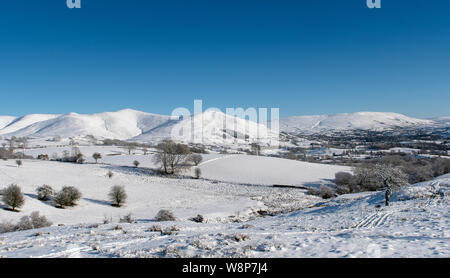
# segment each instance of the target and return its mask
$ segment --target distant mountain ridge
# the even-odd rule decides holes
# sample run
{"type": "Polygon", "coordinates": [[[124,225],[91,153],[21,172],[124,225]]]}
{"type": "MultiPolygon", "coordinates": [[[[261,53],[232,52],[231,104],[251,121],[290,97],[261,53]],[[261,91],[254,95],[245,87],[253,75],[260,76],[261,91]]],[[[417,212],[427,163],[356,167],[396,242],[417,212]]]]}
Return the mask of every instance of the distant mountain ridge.
{"type": "Polygon", "coordinates": [[[430,126],[438,124],[438,121],[426,119],[419,119],[406,116],[402,114],[386,112],[359,112],[355,113],[346,113],[330,115],[297,116],[280,119],[280,129],[285,132],[295,133],[308,132],[315,132],[319,133],[324,131],[357,130],[357,129],[364,130],[380,131],[394,128],[405,127],[415,127],[430,126]]]}
{"type": "MultiPolygon", "coordinates": [[[[32,114],[21,117],[0,116],[0,135],[4,137],[21,136],[40,138],[55,136],[60,136],[64,138],[79,136],[92,135],[99,138],[106,138],[139,141],[153,141],[171,137],[178,137],[180,132],[185,132],[178,140],[191,142],[200,136],[204,139],[205,143],[218,144],[226,139],[235,143],[252,142],[245,138],[272,138],[277,135],[264,125],[238,118],[219,112],[206,112],[183,119],[174,118],[170,116],[154,114],[128,109],[115,112],[108,112],[84,115],[75,113],[63,114],[32,114]]],[[[408,117],[397,113],[373,112],[358,112],[329,115],[297,116],[280,119],[280,131],[291,133],[316,133],[332,131],[354,130],[358,129],[378,131],[402,127],[419,127],[450,126],[450,117],[443,117],[432,119],[420,119],[408,117]]]]}

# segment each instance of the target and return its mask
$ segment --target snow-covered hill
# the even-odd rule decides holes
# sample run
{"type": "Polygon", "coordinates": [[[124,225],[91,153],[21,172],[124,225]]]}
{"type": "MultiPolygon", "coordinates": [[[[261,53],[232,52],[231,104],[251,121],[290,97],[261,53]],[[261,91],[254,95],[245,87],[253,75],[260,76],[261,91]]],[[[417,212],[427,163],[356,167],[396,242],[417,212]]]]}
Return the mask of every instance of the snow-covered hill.
{"type": "Polygon", "coordinates": [[[426,120],[413,118],[397,113],[371,112],[359,112],[357,113],[349,113],[329,115],[303,116],[288,117],[280,120],[280,130],[287,132],[316,132],[336,130],[353,130],[357,129],[368,130],[377,130],[377,131],[390,129],[398,127],[408,127],[434,125],[437,123],[432,120],[426,120]]]}
{"type": "MultiPolygon", "coordinates": [[[[164,115],[152,114],[129,109],[115,112],[109,112],[87,115],[72,113],[61,115],[32,114],[17,118],[6,116],[0,117],[0,135],[5,137],[18,136],[24,136],[40,138],[59,135],[64,138],[79,136],[90,135],[101,138],[110,138],[126,140],[151,141],[169,138],[187,142],[201,142],[207,144],[246,144],[256,141],[264,144],[272,142],[278,136],[264,125],[247,120],[227,115],[217,111],[210,111],[179,119],[164,115]]],[[[280,131],[292,133],[309,133],[327,131],[362,129],[367,130],[384,130],[399,127],[435,127],[449,126],[450,122],[448,117],[424,120],[408,117],[403,114],[375,112],[357,112],[359,113],[344,114],[288,117],[280,120],[280,131]]]]}
{"type": "Polygon", "coordinates": [[[268,144],[277,139],[277,134],[272,132],[264,125],[253,122],[245,119],[234,117],[218,111],[208,111],[183,119],[170,121],[165,124],[134,138],[134,140],[141,141],[150,141],[164,139],[169,137],[178,141],[191,142],[195,142],[212,145],[218,144],[220,145],[237,143],[238,144],[257,142],[268,144]]]}
{"type": "Polygon", "coordinates": [[[158,115],[127,109],[116,112],[108,112],[89,115],[84,115],[73,113],[61,115],[31,115],[22,117],[14,121],[4,128],[0,130],[0,135],[11,136],[48,137],[58,135],[62,137],[68,137],[88,135],[92,135],[96,137],[120,139],[129,139],[145,132],[167,122],[171,118],[168,116],[158,115]]]}

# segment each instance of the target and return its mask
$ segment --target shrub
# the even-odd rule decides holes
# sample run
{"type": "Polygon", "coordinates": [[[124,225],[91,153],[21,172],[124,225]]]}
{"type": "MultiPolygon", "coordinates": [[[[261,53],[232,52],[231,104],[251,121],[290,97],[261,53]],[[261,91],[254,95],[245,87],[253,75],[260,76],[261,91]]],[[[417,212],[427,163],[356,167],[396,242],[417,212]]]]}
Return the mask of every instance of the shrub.
{"type": "Polygon", "coordinates": [[[108,195],[111,202],[113,206],[121,207],[125,202],[127,198],[127,195],[124,186],[121,186],[117,185],[112,187],[110,192],[108,195]]]}
{"type": "Polygon", "coordinates": [[[54,191],[52,187],[48,185],[45,185],[38,187],[36,191],[37,193],[37,198],[42,201],[46,201],[50,200],[54,193],[54,191]]]}
{"type": "Polygon", "coordinates": [[[20,187],[17,185],[13,184],[3,190],[3,194],[2,199],[5,204],[11,207],[12,210],[15,211],[17,207],[18,208],[22,207],[24,205],[25,201],[24,196],[22,192],[20,187]]]}
{"type": "Polygon", "coordinates": [[[115,174],[111,171],[109,171],[106,176],[111,179],[114,175],[115,174]]]}
{"type": "Polygon", "coordinates": [[[0,233],[15,232],[13,231],[27,230],[40,228],[47,227],[51,226],[53,224],[44,216],[40,216],[39,212],[35,211],[37,212],[33,212],[30,216],[23,216],[17,224],[13,224],[10,222],[4,222],[0,224],[0,233]]]}
{"type": "Polygon", "coordinates": [[[5,233],[13,232],[16,231],[16,225],[12,224],[14,223],[8,222],[4,222],[0,223],[0,234],[5,233]]]}
{"type": "Polygon", "coordinates": [[[154,225],[151,227],[150,227],[148,231],[151,232],[161,232],[162,230],[162,228],[160,226],[154,225]]]}
{"type": "Polygon", "coordinates": [[[33,228],[39,228],[51,226],[53,224],[44,216],[40,216],[39,212],[35,211],[30,216],[31,222],[33,226],[33,228]]]}
{"type": "Polygon", "coordinates": [[[22,166],[23,164],[22,160],[16,160],[16,163],[18,167],[22,166]]]}
{"type": "Polygon", "coordinates": [[[190,220],[195,222],[198,223],[202,223],[204,222],[204,218],[203,216],[199,214],[198,216],[197,214],[197,216],[190,219],[190,220]]]}
{"type": "Polygon", "coordinates": [[[173,213],[169,210],[160,210],[155,217],[155,220],[158,221],[175,221],[176,219],[173,213]]]}
{"type": "Polygon", "coordinates": [[[27,230],[41,228],[50,226],[53,224],[44,216],[40,216],[39,212],[35,211],[37,212],[33,212],[30,216],[25,216],[20,219],[16,226],[16,230],[27,230]]]}
{"type": "Polygon", "coordinates": [[[307,192],[308,195],[318,196],[320,195],[320,191],[316,188],[311,187],[311,188],[308,189],[307,192]]]}
{"type": "Polygon", "coordinates": [[[200,168],[196,168],[195,171],[195,176],[198,180],[201,176],[201,172],[202,173],[200,168]]]}
{"type": "Polygon", "coordinates": [[[81,198],[81,194],[79,190],[74,187],[70,186],[66,187],[63,187],[63,189],[55,195],[54,200],[55,206],[63,208],[69,206],[75,206],[77,201],[81,198]]]}
{"type": "Polygon", "coordinates": [[[39,154],[37,157],[37,159],[42,160],[49,160],[49,156],[46,154],[39,154]]]}
{"type": "Polygon", "coordinates": [[[118,222],[123,223],[133,223],[136,221],[132,218],[132,214],[130,213],[124,216],[125,217],[120,218],[120,221],[118,222]]]}
{"type": "Polygon", "coordinates": [[[324,199],[328,199],[334,197],[335,195],[335,193],[333,189],[327,186],[323,185],[320,187],[319,196],[322,197],[324,199]]]}
{"type": "Polygon", "coordinates": [[[105,215],[104,214],[103,224],[110,224],[112,222],[112,218],[110,216],[109,218],[105,215]]]}
{"type": "Polygon", "coordinates": [[[353,181],[353,175],[349,173],[345,172],[339,172],[335,174],[335,181],[336,185],[348,185],[352,183],[353,181]]]}
{"type": "Polygon", "coordinates": [[[133,162],[133,165],[137,168],[140,164],[140,162],[136,160],[133,162]]]}

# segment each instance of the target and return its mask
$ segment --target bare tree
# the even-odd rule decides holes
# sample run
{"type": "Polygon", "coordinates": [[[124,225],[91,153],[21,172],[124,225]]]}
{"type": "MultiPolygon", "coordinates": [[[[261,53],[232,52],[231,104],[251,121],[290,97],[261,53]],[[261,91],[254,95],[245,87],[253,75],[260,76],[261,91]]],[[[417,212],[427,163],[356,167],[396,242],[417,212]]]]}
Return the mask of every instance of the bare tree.
{"type": "Polygon", "coordinates": [[[409,185],[408,181],[408,177],[403,171],[400,167],[396,167],[391,165],[380,164],[376,164],[373,169],[375,170],[374,175],[383,182],[385,189],[386,189],[385,194],[385,203],[388,207],[390,203],[390,198],[392,195],[392,191],[398,190],[403,186],[409,185]]]}
{"type": "Polygon", "coordinates": [[[22,149],[23,154],[25,157],[25,150],[28,146],[28,138],[26,137],[20,137],[15,140],[19,143],[19,145],[22,149]]]}
{"type": "Polygon", "coordinates": [[[177,172],[189,167],[186,163],[189,157],[190,153],[189,147],[187,145],[176,143],[170,140],[165,140],[157,145],[158,153],[154,156],[154,161],[161,166],[161,169],[167,174],[174,174],[177,172]]]}
{"type": "Polygon", "coordinates": [[[195,170],[195,175],[196,179],[199,179],[200,178],[202,173],[201,169],[197,167],[195,170]]]}
{"type": "Polygon", "coordinates": [[[260,145],[256,143],[252,143],[251,146],[251,150],[252,154],[259,156],[261,151],[261,147],[260,145]]]}
{"type": "Polygon", "coordinates": [[[98,160],[101,159],[102,159],[102,155],[100,153],[96,152],[91,156],[95,159],[96,163],[98,163],[98,160]]]}
{"type": "Polygon", "coordinates": [[[131,155],[132,151],[134,151],[136,149],[136,145],[132,143],[129,143],[125,146],[128,151],[128,154],[131,155]]]}
{"type": "Polygon", "coordinates": [[[196,166],[197,166],[202,162],[203,158],[200,154],[191,154],[189,158],[189,162],[190,161],[196,166]]]}

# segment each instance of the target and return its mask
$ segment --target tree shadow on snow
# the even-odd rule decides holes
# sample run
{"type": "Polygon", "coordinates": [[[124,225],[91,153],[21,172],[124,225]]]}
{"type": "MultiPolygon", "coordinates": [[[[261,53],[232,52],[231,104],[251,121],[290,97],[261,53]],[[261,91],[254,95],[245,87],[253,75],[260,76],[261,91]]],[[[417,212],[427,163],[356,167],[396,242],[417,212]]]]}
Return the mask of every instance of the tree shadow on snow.
{"type": "Polygon", "coordinates": [[[83,200],[96,204],[103,205],[111,207],[113,207],[110,202],[105,201],[101,200],[99,200],[88,198],[82,198],[83,200]]]}
{"type": "Polygon", "coordinates": [[[25,196],[35,199],[41,202],[42,203],[52,207],[54,207],[54,206],[51,200],[43,201],[44,200],[39,200],[37,195],[35,194],[28,193],[24,193],[25,196]]]}

